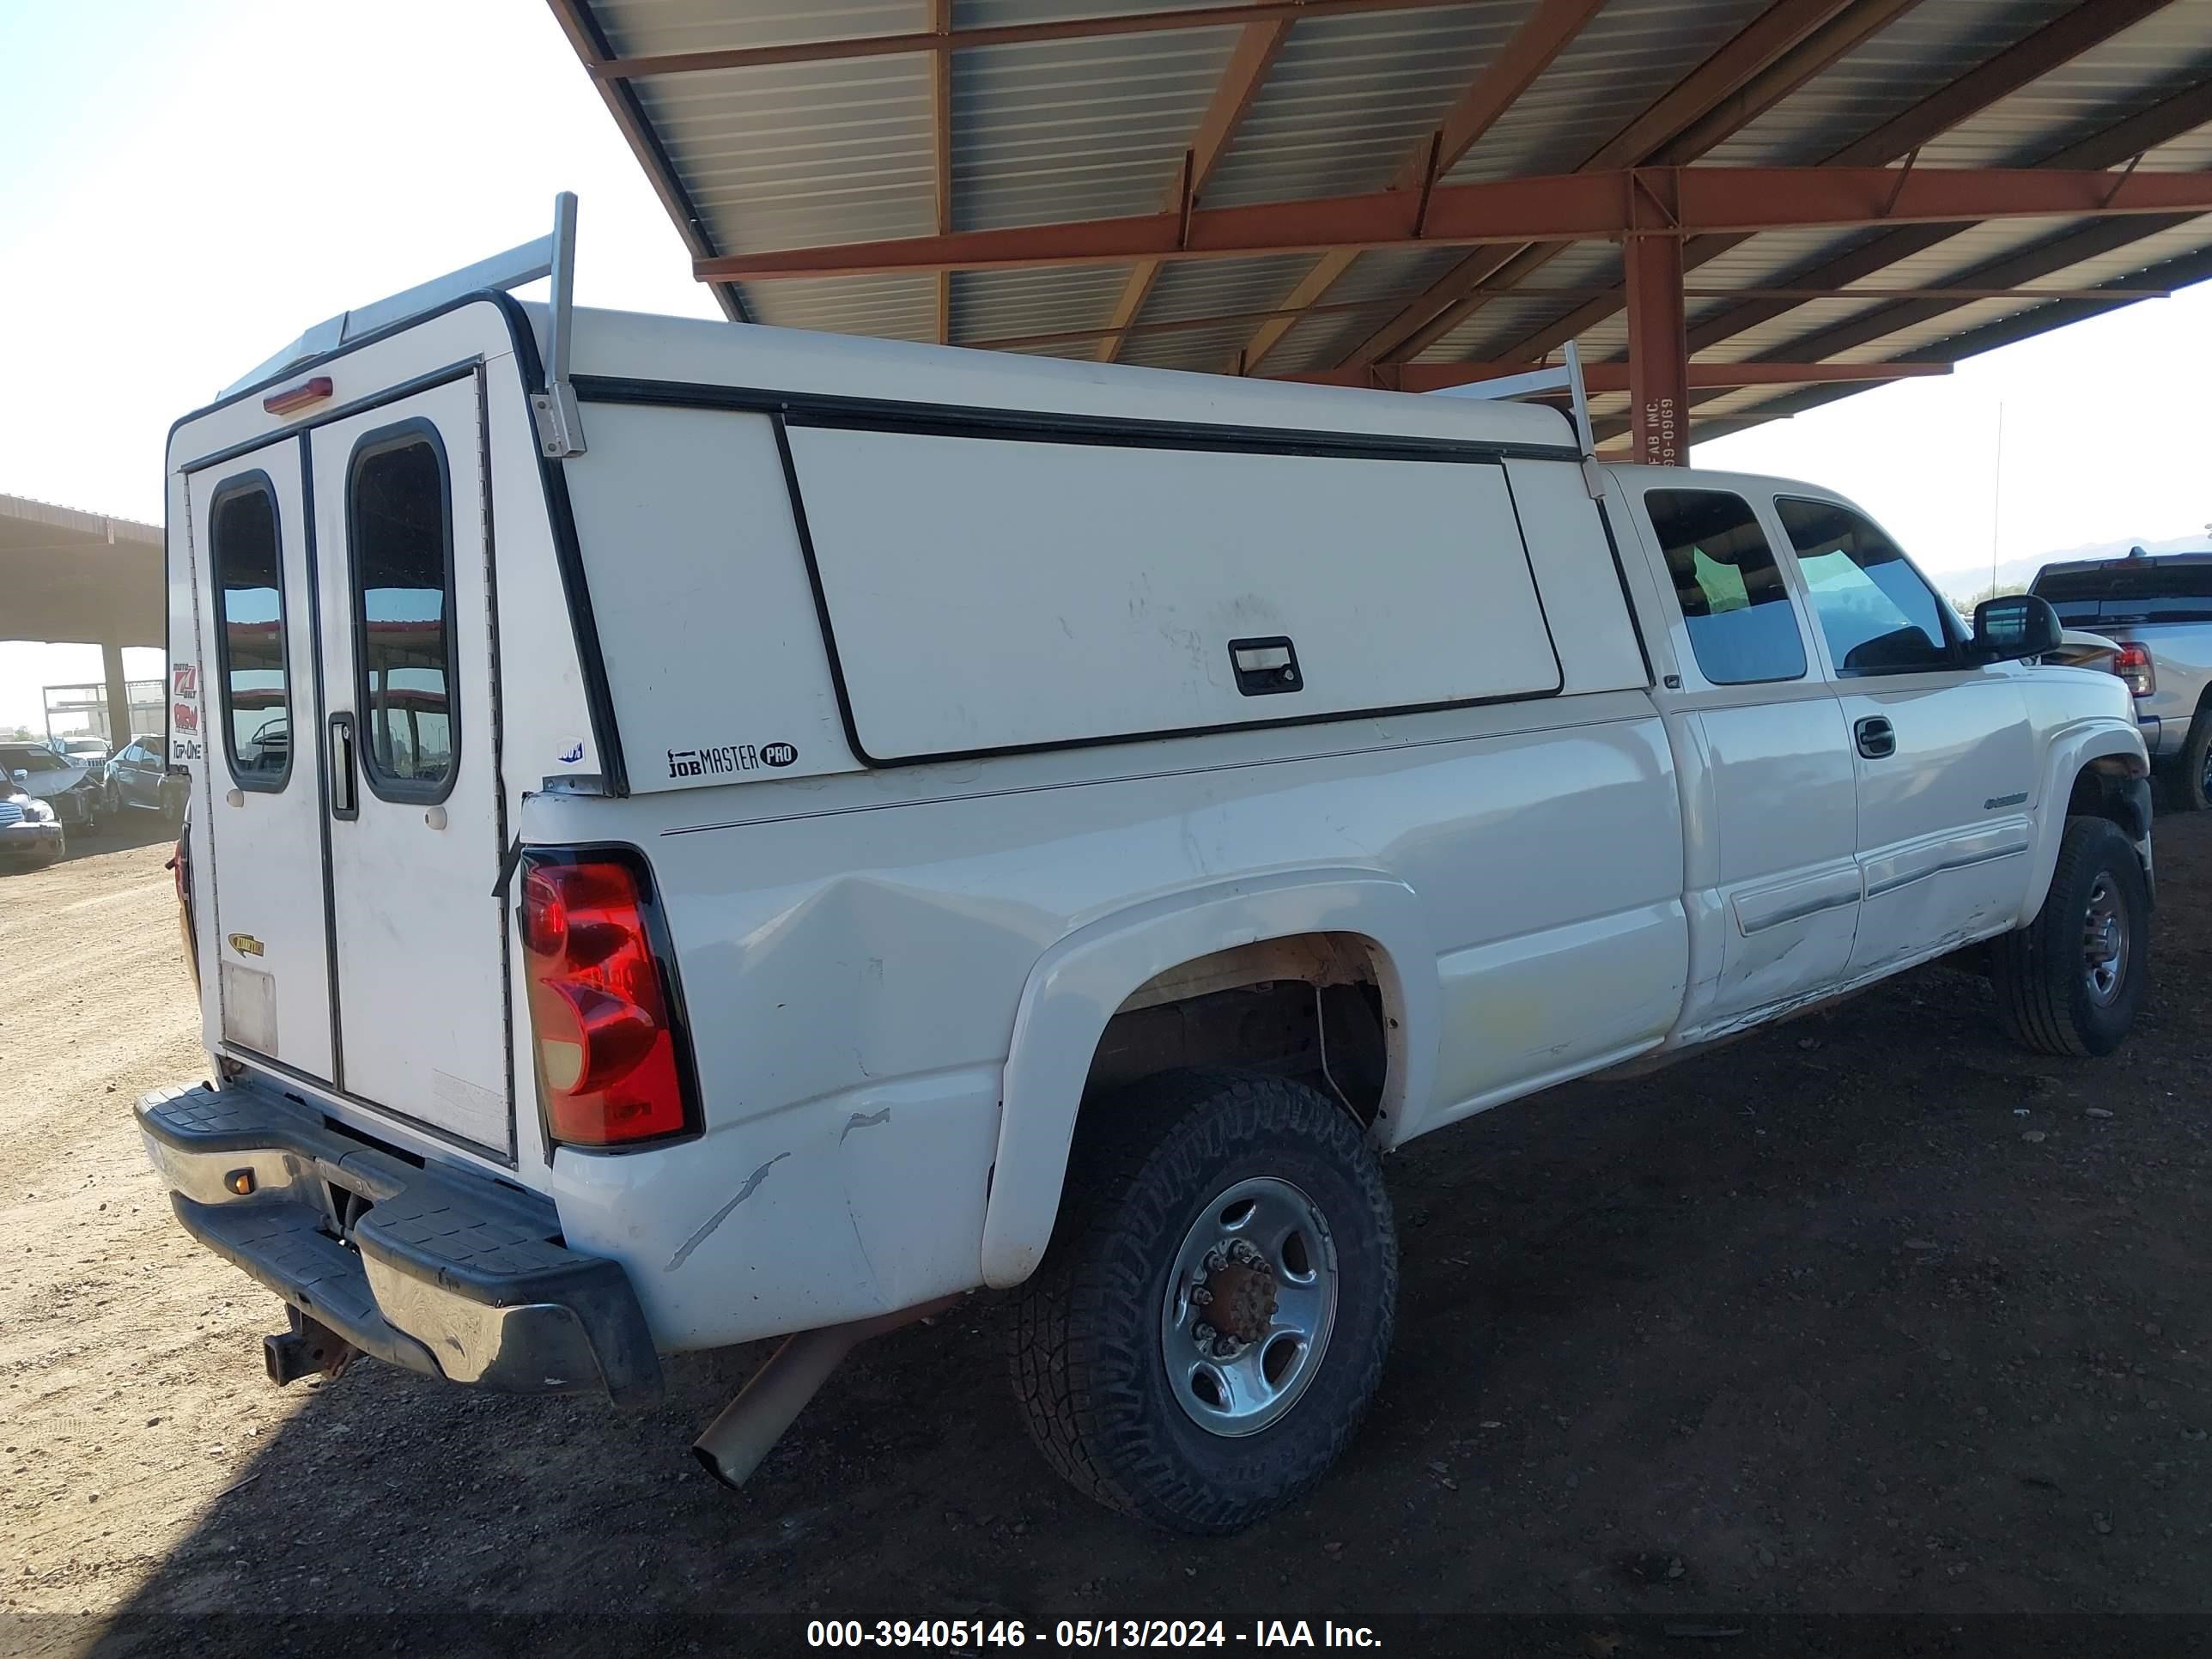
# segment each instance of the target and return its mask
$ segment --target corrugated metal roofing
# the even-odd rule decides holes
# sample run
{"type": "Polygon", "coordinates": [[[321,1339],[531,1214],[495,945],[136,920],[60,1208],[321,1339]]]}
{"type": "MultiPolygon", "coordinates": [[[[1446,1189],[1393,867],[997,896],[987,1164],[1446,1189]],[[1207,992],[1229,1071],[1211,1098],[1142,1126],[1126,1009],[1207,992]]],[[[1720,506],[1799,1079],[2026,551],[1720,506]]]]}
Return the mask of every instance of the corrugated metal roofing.
{"type": "MultiPolygon", "coordinates": [[[[1294,19],[1229,0],[552,0],[592,59],[775,47],[1211,8],[1216,24],[976,46],[946,52],[945,133],[928,50],[637,75],[619,82],[641,120],[640,155],[696,219],[696,240],[720,254],[925,236],[939,229],[940,189],[953,230],[993,229],[1156,213],[1173,205],[1184,159],[1240,62],[1247,27],[1277,27],[1281,37],[1206,179],[1204,206],[1240,206],[1371,192],[1402,178],[1461,100],[1531,29],[1572,0],[1355,0],[1294,19]]],[[[1816,164],[2007,53],[2034,53],[2040,32],[2089,24],[2095,39],[1925,137],[1915,166],[2027,166],[2181,94],[2212,86],[2212,0],[1589,0],[1589,15],[1443,175],[1447,183],[1492,180],[1579,168],[1678,88],[1710,93],[1669,130],[1678,134],[1774,60],[1737,61],[1730,45],[1787,17],[1794,64],[1863,13],[1887,15],[1731,131],[1717,114],[1694,164],[1816,164]]],[[[1729,319],[1699,360],[1791,362],[1839,327],[1838,361],[1944,358],[1947,341],[2023,313],[2069,321],[2081,308],[2021,295],[1898,308],[1893,290],[1966,283],[1992,260],[2008,259],[2042,287],[2090,288],[2138,277],[2164,287],[2212,275],[2212,216],[2171,226],[2145,219],[2063,264],[2078,221],[2012,221],[1917,236],[1909,254],[1857,281],[1883,295],[1808,297],[1738,330],[1735,300],[1692,295],[1691,330],[1729,319]]],[[[1466,257],[1465,250],[1407,246],[1361,253],[1316,295],[1315,252],[1171,262],[1158,266],[1116,358],[1132,364],[1232,372],[1255,336],[1273,340],[1257,373],[1331,372],[1466,257]],[[1287,329],[1266,319],[1296,298],[1314,309],[1287,329]]],[[[1134,268],[1108,264],[954,273],[945,322],[951,340],[1077,359],[1097,356],[1134,268]]],[[[1523,293],[1490,296],[1415,354],[1422,362],[1489,362],[1539,337],[1621,280],[1619,248],[1593,242],[1559,250],[1526,275],[1523,293]]],[[[776,324],[922,340],[939,337],[939,279],[927,273],[759,282],[741,288],[750,315],[776,324]]],[[[1839,253],[1893,232],[1803,230],[1754,234],[1689,272],[1692,289],[1790,287],[1839,253]]],[[[2212,170],[2212,125],[2171,131],[2135,163],[2150,172],[2212,170]]],[[[1700,398],[1700,416],[1739,422],[1807,394],[1771,386],[1700,398]]],[[[1620,311],[1598,305],[1577,336],[1589,360],[1621,356],[1627,332],[1620,311]]]]}

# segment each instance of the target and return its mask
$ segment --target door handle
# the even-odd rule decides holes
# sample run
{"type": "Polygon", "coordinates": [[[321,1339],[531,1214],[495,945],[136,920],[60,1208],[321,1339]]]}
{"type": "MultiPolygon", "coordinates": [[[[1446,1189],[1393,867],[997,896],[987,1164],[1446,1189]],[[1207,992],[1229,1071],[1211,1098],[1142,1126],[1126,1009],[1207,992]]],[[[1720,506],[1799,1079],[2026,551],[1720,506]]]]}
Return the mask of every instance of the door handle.
{"type": "Polygon", "coordinates": [[[1883,716],[1869,716],[1857,720],[1853,726],[1858,754],[1867,758],[1876,759],[1889,757],[1895,753],[1896,738],[1891,721],[1883,716]]]}
{"type": "Polygon", "coordinates": [[[337,712],[329,716],[329,808],[331,817],[349,820],[358,817],[354,716],[349,712],[337,712]]]}

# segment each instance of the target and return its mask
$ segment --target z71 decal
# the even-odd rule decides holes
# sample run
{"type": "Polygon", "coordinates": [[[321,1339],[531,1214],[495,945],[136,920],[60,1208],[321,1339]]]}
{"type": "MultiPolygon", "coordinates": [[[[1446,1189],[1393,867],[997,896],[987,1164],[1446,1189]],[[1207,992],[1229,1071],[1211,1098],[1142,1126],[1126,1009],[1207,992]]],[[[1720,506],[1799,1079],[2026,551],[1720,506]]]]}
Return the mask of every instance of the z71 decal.
{"type": "Polygon", "coordinates": [[[744,774],[766,767],[778,769],[793,765],[798,758],[798,749],[788,742],[774,742],[757,746],[750,744],[716,745],[691,749],[665,750],[670,778],[744,774]]]}

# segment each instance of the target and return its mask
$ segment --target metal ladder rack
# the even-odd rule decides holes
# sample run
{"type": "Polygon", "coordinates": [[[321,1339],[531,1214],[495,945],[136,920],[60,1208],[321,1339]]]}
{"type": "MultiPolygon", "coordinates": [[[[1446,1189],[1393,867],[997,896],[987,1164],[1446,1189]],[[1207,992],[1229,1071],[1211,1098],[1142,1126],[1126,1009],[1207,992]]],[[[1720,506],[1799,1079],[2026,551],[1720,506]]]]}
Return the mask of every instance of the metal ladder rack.
{"type": "Polygon", "coordinates": [[[1562,366],[1465,384],[1434,394],[1494,400],[1530,400],[1565,392],[1570,393],[1572,420],[1583,459],[1595,459],[1595,444],[1579,353],[1576,343],[1571,340],[1565,344],[1562,366]]]}
{"type": "Polygon", "coordinates": [[[577,197],[565,191],[556,197],[551,233],[366,306],[340,313],[303,332],[295,341],[222,392],[224,398],[262,385],[295,366],[475,293],[512,290],[550,276],[550,324],[544,389],[530,394],[540,448],[550,458],[561,459],[586,453],[580,415],[568,371],[573,319],[577,197]]]}

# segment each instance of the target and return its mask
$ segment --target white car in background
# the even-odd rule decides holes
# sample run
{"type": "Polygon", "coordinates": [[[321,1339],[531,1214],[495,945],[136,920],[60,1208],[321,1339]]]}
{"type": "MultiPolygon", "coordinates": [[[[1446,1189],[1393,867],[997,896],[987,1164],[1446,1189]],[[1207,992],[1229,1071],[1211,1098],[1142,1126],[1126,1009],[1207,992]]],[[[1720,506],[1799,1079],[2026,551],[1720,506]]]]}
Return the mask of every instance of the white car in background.
{"type": "Polygon", "coordinates": [[[58,861],[65,854],[65,837],[51,806],[26,794],[20,787],[0,777],[0,871],[45,866],[58,861]]]}

